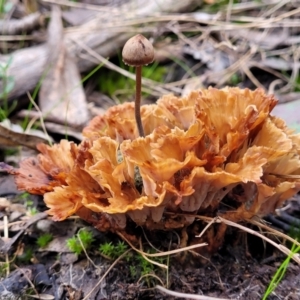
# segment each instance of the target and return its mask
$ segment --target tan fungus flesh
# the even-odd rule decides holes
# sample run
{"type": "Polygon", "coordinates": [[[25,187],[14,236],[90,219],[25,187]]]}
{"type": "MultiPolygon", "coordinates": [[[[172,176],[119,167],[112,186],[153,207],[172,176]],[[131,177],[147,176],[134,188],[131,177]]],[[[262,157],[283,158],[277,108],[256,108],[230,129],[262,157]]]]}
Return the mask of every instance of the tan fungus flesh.
{"type": "MultiPolygon", "coordinates": [[[[300,137],[287,127],[283,120],[269,115],[278,101],[272,96],[268,96],[260,89],[253,91],[236,88],[225,88],[221,90],[210,88],[205,90],[193,91],[189,96],[181,98],[169,95],[163,97],[155,104],[142,106],[141,113],[146,137],[138,137],[134,116],[134,103],[126,103],[112,107],[102,116],[96,116],[82,132],[86,138],[79,146],[65,140],[54,146],[38,145],[40,153],[37,158],[30,158],[21,162],[19,170],[12,170],[19,188],[34,193],[45,195],[45,202],[49,209],[49,213],[56,220],[62,220],[77,212],[89,220],[88,212],[103,213],[102,224],[107,230],[107,225],[124,227],[128,216],[140,224],[164,223],[163,212],[174,212],[203,213],[207,209],[215,212],[227,196],[236,201],[236,207],[224,213],[224,217],[231,219],[246,219],[258,214],[264,215],[273,211],[287,199],[300,190],[300,177],[290,175],[300,175],[300,137]],[[242,187],[243,193],[236,193],[236,186],[242,187]]],[[[164,228],[176,228],[176,222],[168,220],[164,228]]]]}

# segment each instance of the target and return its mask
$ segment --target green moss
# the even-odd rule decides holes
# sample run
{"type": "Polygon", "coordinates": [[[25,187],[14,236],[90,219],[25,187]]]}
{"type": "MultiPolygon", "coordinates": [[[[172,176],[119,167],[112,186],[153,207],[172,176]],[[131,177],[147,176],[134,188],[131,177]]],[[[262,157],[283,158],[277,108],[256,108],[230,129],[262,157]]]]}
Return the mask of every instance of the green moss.
{"type": "Polygon", "coordinates": [[[92,232],[89,230],[84,228],[80,230],[79,231],[76,236],[74,236],[71,238],[67,240],[67,245],[70,250],[78,255],[80,255],[83,251],[83,246],[86,250],[89,248],[94,240],[92,232]]]}
{"type": "Polygon", "coordinates": [[[36,242],[39,247],[43,248],[47,246],[53,239],[53,235],[50,233],[46,233],[42,235],[41,235],[37,240],[36,242]]]}
{"type": "MultiPolygon", "coordinates": [[[[159,267],[153,264],[144,258],[141,254],[137,253],[136,254],[130,255],[127,256],[126,259],[129,265],[130,265],[129,269],[131,277],[135,279],[148,274],[155,274],[159,271],[160,273],[161,269],[159,267]]],[[[151,257],[151,260],[165,265],[168,259],[167,257],[151,257]]],[[[147,277],[145,277],[147,282],[147,285],[150,287],[152,284],[151,280],[147,277]]],[[[150,254],[154,254],[155,253],[154,249],[150,249],[150,250],[145,251],[150,254]]]]}
{"type": "Polygon", "coordinates": [[[233,86],[237,86],[241,81],[242,83],[242,79],[240,75],[236,73],[234,73],[230,78],[228,82],[229,84],[233,86]]]}
{"type": "Polygon", "coordinates": [[[101,244],[99,248],[99,252],[105,256],[111,258],[111,259],[115,259],[117,258],[125,252],[128,248],[128,246],[123,242],[119,241],[116,245],[113,245],[112,242],[108,243],[108,242],[101,244]]]}
{"type": "Polygon", "coordinates": [[[31,260],[33,256],[33,249],[31,248],[25,248],[24,252],[20,255],[18,255],[16,259],[17,263],[18,264],[22,264],[20,263],[26,264],[30,263],[31,260]]]}

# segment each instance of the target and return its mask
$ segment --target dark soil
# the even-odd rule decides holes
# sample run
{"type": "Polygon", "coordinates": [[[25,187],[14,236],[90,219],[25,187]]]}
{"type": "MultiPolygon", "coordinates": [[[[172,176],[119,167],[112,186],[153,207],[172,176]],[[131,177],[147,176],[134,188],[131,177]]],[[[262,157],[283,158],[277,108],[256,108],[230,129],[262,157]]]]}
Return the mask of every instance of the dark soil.
{"type": "MultiPolygon", "coordinates": [[[[229,228],[222,248],[208,259],[193,251],[181,253],[168,259],[160,259],[159,262],[170,265],[168,271],[145,262],[138,254],[132,251],[115,265],[100,283],[100,279],[115,260],[105,258],[99,253],[98,246],[108,241],[116,245],[119,239],[116,235],[101,233],[93,229],[78,219],[55,223],[38,214],[35,223],[29,226],[22,232],[16,228],[10,227],[10,241],[1,240],[2,255],[0,260],[5,260],[5,252],[7,251],[10,261],[11,274],[6,278],[4,266],[2,269],[2,279],[0,287],[0,299],[31,299],[28,295],[35,295],[40,294],[41,299],[61,299],[80,300],[89,295],[88,299],[180,299],[175,297],[164,294],[156,289],[155,284],[163,285],[171,290],[196,295],[202,295],[225,299],[245,299],[254,300],[262,298],[275,273],[286,257],[272,246],[266,245],[257,237],[229,228]],[[77,256],[66,247],[66,240],[74,235],[78,229],[83,227],[91,229],[95,239],[92,246],[88,249],[89,261],[84,254],[77,256]],[[54,240],[44,248],[39,248],[36,243],[38,237],[42,235],[45,230],[53,234],[54,240]]],[[[300,299],[300,266],[291,261],[285,274],[279,285],[268,299],[300,299]]],[[[155,247],[166,251],[169,247],[176,248],[180,231],[176,234],[169,232],[156,232],[148,236],[155,247]]],[[[43,209],[42,198],[31,198],[39,208],[43,209]]],[[[289,210],[297,217],[297,205],[289,210]]],[[[144,239],[144,250],[150,249],[149,243],[144,239]]],[[[142,232],[137,227],[136,232],[142,236],[142,232]]],[[[28,224],[33,217],[26,217],[28,224]]],[[[6,214],[12,208],[6,207],[6,214]]],[[[16,196],[10,200],[15,203],[16,196]]]]}

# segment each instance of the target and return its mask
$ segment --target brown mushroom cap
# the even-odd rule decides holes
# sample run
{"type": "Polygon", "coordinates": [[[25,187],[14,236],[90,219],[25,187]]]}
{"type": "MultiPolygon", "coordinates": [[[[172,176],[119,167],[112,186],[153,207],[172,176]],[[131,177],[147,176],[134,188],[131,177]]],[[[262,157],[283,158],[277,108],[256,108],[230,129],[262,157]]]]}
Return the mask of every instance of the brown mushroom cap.
{"type": "Polygon", "coordinates": [[[122,57],[125,64],[132,66],[141,66],[146,65],[153,62],[154,58],[154,50],[152,45],[149,40],[142,35],[138,34],[128,40],[124,46],[122,53],[122,57]]]}

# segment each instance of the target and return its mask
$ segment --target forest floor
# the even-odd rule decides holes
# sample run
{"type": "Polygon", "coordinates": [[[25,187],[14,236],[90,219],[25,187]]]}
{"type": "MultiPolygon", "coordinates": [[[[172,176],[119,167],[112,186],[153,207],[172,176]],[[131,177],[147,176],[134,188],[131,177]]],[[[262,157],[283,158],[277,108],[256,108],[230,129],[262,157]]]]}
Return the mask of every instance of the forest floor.
{"type": "MultiPolygon", "coordinates": [[[[5,1],[5,7],[0,7],[0,14],[4,16],[0,38],[1,43],[0,66],[0,161],[17,166],[20,160],[33,154],[37,142],[58,141],[67,135],[76,142],[82,140],[81,129],[93,116],[103,113],[110,106],[132,99],[134,74],[125,70],[119,55],[126,39],[138,31],[148,36],[154,44],[157,53],[155,63],[144,71],[144,103],[152,103],[165,93],[185,94],[194,89],[211,86],[219,88],[228,85],[254,89],[260,87],[280,100],[273,113],[284,119],[289,126],[300,132],[300,104],[299,47],[300,18],[299,1],[207,1],[205,2],[188,0],[185,8],[177,4],[167,6],[165,13],[150,3],[146,14],[142,5],[135,8],[139,15],[124,13],[122,6],[131,1],[86,1],[46,1],[14,4],[14,9],[10,8],[10,1],[5,1]],[[67,115],[63,113],[65,106],[59,106],[49,113],[48,103],[55,99],[61,99],[68,95],[67,115]],[[73,60],[61,60],[61,52],[69,53],[73,60]],[[49,3],[56,3],[62,6],[62,10],[52,9],[49,3]],[[93,26],[105,23],[108,29],[93,26]],[[45,65],[45,55],[49,60],[49,66],[45,65]],[[48,23],[49,14],[54,21],[48,23]],[[32,20],[23,21],[31,15],[32,20]]],[[[43,198],[18,191],[12,176],[0,171],[0,299],[66,299],[70,300],[89,299],[172,299],[262,299],[273,277],[287,257],[284,253],[264,240],[240,229],[228,227],[222,247],[211,257],[193,249],[152,259],[156,265],[148,261],[116,234],[99,232],[75,216],[61,222],[54,222],[47,215],[43,198]],[[186,295],[171,294],[177,291],[186,295]],[[164,286],[169,291],[164,291],[159,288],[164,286]]],[[[152,254],[179,248],[181,239],[185,234],[182,229],[169,232],[151,232],[135,227],[136,234],[140,237],[143,251],[152,254]]],[[[267,299],[300,299],[300,264],[291,260],[279,284],[267,299]]],[[[266,224],[287,234],[299,233],[297,222],[274,214],[266,217],[266,224]]],[[[300,197],[296,194],[292,201],[287,201],[285,214],[300,219],[300,197]]],[[[293,246],[289,242],[251,224],[242,224],[266,236],[280,245],[293,246]]]]}

